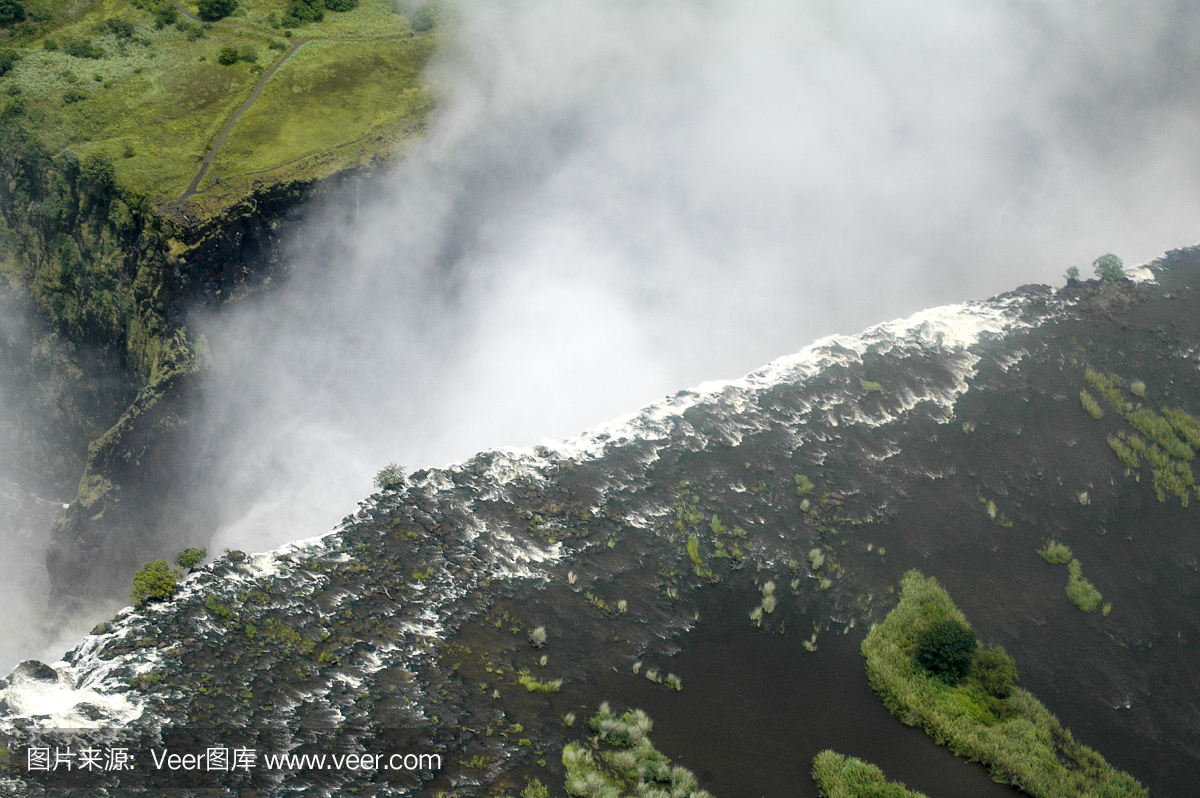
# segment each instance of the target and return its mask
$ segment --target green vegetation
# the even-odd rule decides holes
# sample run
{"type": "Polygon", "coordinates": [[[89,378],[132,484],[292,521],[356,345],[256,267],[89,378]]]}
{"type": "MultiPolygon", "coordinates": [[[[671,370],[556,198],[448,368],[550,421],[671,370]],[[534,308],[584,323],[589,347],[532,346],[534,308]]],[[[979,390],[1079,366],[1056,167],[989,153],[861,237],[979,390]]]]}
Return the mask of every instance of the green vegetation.
{"type": "Polygon", "coordinates": [[[876,766],[859,759],[838,754],[830,750],[824,750],[814,757],[812,765],[812,775],[822,798],[928,798],[922,793],[910,790],[899,782],[889,782],[882,771],[876,766]]]}
{"type": "Polygon", "coordinates": [[[589,723],[595,735],[588,743],[570,742],[563,749],[562,762],[566,771],[565,790],[569,795],[580,798],[712,798],[711,794],[700,788],[694,773],[686,768],[676,765],[650,743],[649,734],[653,725],[651,720],[642,710],[635,710],[616,716],[605,702],[589,723]]]}
{"type": "MultiPolygon", "coordinates": [[[[1078,742],[1032,694],[1014,686],[1006,698],[991,694],[972,674],[954,686],[928,674],[914,659],[919,642],[931,625],[948,621],[970,626],[937,580],[910,570],[902,579],[899,603],[881,624],[874,626],[862,644],[870,684],[891,712],[905,722],[918,726],[959,755],[985,764],[996,780],[1011,784],[1033,796],[1069,798],[1147,798],[1148,792],[1132,777],[1111,767],[1099,754],[1078,742]]],[[[984,662],[972,669],[974,673],[997,666],[984,662]]]]}
{"type": "Polygon", "coordinates": [[[207,554],[206,548],[198,547],[188,547],[178,552],[175,558],[175,564],[180,567],[190,570],[194,568],[206,558],[207,554]]]}
{"type": "Polygon", "coordinates": [[[1090,386],[1100,394],[1102,398],[1119,412],[1124,413],[1129,406],[1121,391],[1122,382],[1119,377],[1110,373],[1102,374],[1088,367],[1085,372],[1085,378],[1090,386]]]}
{"type": "Polygon", "coordinates": [[[1080,270],[1076,265],[1068,268],[1064,276],[1068,282],[1073,281],[1078,281],[1080,276],[1080,270]]]}
{"type": "Polygon", "coordinates": [[[530,777],[525,786],[521,791],[521,798],[549,798],[549,790],[541,781],[534,777],[530,777]]]}
{"type": "Polygon", "coordinates": [[[1137,429],[1145,434],[1171,456],[1188,461],[1194,459],[1195,453],[1191,448],[1177,437],[1171,423],[1164,417],[1149,409],[1139,409],[1126,414],[1127,421],[1137,429]]]}
{"type": "Polygon", "coordinates": [[[374,486],[380,490],[396,490],[403,486],[406,481],[406,477],[404,468],[395,463],[390,463],[379,471],[374,478],[374,486]]]}
{"type": "Polygon", "coordinates": [[[1140,468],[1140,460],[1136,452],[1123,440],[1119,436],[1108,435],[1107,440],[1109,445],[1117,455],[1121,461],[1133,468],[1140,468]]]}
{"type": "Polygon", "coordinates": [[[1085,390],[1080,392],[1080,398],[1081,404],[1085,411],[1094,419],[1098,420],[1102,418],[1104,414],[1103,410],[1097,401],[1085,390]]]}
{"type": "Polygon", "coordinates": [[[543,626],[539,626],[530,631],[528,636],[531,644],[536,648],[543,648],[547,639],[547,634],[545,629],[543,626]]]}
{"type": "Polygon", "coordinates": [[[915,655],[916,663],[934,676],[951,685],[957,684],[969,671],[978,646],[978,641],[972,629],[964,623],[953,619],[945,619],[934,622],[925,629],[918,640],[915,655]]]}
{"type": "Polygon", "coordinates": [[[1126,279],[1122,260],[1114,254],[1108,253],[1097,258],[1093,263],[1094,271],[1099,278],[1104,281],[1116,281],[1126,279]]]}
{"type": "Polygon", "coordinates": [[[1072,552],[1070,548],[1064,544],[1054,540],[1050,540],[1043,549],[1037,552],[1047,563],[1056,565],[1068,563],[1072,557],[1072,552]]]}
{"type": "Polygon", "coordinates": [[[545,680],[540,680],[535,677],[527,670],[521,670],[518,674],[518,681],[527,692],[534,693],[552,693],[559,692],[563,683],[563,679],[545,680]]]}
{"type": "Polygon", "coordinates": [[[1172,426],[1179,435],[1194,449],[1200,450],[1200,420],[1183,410],[1167,408],[1162,411],[1162,415],[1172,426]]]}
{"type": "Polygon", "coordinates": [[[882,385],[877,382],[860,379],[860,387],[865,392],[882,392],[882,385]]]}
{"type": "Polygon", "coordinates": [[[176,593],[181,573],[178,569],[172,569],[166,559],[159,559],[144,564],[135,574],[133,580],[133,587],[130,596],[139,608],[152,601],[168,599],[176,593]]]}
{"type": "Polygon", "coordinates": [[[1078,559],[1071,559],[1068,565],[1069,573],[1069,582],[1066,588],[1066,592],[1069,598],[1077,607],[1086,612],[1093,612],[1100,604],[1102,596],[1092,583],[1082,576],[1082,566],[1078,559]]]}
{"type": "Polygon", "coordinates": [[[797,489],[797,493],[802,496],[812,493],[814,491],[815,487],[814,483],[807,477],[801,474],[795,474],[794,479],[797,489]]]}

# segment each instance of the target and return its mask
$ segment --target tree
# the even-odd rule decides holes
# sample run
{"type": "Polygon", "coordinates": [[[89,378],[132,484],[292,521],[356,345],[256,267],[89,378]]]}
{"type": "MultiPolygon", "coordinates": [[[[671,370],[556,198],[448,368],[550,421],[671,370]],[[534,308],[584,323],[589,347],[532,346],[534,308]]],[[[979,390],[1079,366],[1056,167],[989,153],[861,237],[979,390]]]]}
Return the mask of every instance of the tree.
{"type": "Polygon", "coordinates": [[[95,152],[86,156],[81,163],[81,172],[88,185],[90,191],[93,195],[103,197],[113,192],[116,186],[115,172],[113,164],[101,153],[95,152]]]}
{"type": "Polygon", "coordinates": [[[6,27],[14,23],[23,21],[26,15],[23,5],[19,0],[0,0],[0,27],[6,27]]]}
{"type": "Polygon", "coordinates": [[[134,576],[133,585],[130,596],[134,601],[136,606],[140,607],[151,601],[169,599],[178,589],[178,580],[181,572],[177,569],[171,569],[169,563],[164,559],[158,559],[144,564],[134,576]]]}
{"type": "Polygon", "coordinates": [[[1076,266],[1072,266],[1066,271],[1065,276],[1069,284],[1071,281],[1078,281],[1080,276],[1080,269],[1076,266]]]}
{"type": "Polygon", "coordinates": [[[920,638],[915,655],[916,662],[933,675],[949,684],[955,684],[968,673],[978,647],[978,642],[974,631],[960,621],[946,620],[933,623],[920,638]]]}
{"type": "Polygon", "coordinates": [[[395,463],[390,463],[378,473],[374,480],[375,487],[381,490],[394,490],[402,487],[406,480],[404,468],[395,463]]]}
{"type": "Polygon", "coordinates": [[[197,565],[204,560],[207,554],[206,548],[196,547],[187,547],[177,554],[175,560],[176,565],[191,570],[197,565]]]}
{"type": "Polygon", "coordinates": [[[288,16],[298,23],[311,23],[323,21],[324,16],[324,5],[323,0],[291,0],[289,5],[288,16]]]}
{"type": "Polygon", "coordinates": [[[1010,695],[1013,685],[1019,679],[1015,662],[1001,646],[993,647],[980,649],[972,665],[971,675],[987,693],[999,698],[1005,698],[1010,695]]]}
{"type": "Polygon", "coordinates": [[[237,0],[199,0],[197,15],[201,20],[208,22],[214,22],[224,18],[232,14],[237,7],[237,0]]]}
{"type": "Polygon", "coordinates": [[[1114,254],[1108,253],[1097,258],[1093,264],[1096,274],[1102,281],[1116,281],[1126,279],[1122,260],[1114,254]]]}

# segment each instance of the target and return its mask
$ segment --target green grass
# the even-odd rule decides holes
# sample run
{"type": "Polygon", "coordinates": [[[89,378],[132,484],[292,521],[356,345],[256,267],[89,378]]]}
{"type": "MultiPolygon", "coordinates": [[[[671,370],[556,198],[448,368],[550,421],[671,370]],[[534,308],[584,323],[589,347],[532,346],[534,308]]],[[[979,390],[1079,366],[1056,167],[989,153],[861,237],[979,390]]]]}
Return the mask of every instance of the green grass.
{"type": "Polygon", "coordinates": [[[814,757],[812,765],[812,775],[822,798],[928,798],[922,793],[907,789],[903,783],[888,781],[883,772],[876,766],[857,758],[845,756],[829,750],[823,750],[814,757]]]}
{"type": "Polygon", "coordinates": [[[27,29],[16,43],[13,34],[0,37],[0,46],[18,45],[19,61],[0,81],[0,92],[17,98],[20,122],[53,154],[69,149],[81,158],[98,152],[114,164],[117,182],[125,196],[173,202],[185,191],[226,122],[248,99],[263,73],[285,55],[285,33],[306,43],[274,75],[251,110],[239,120],[210,170],[212,176],[270,172],[255,183],[236,181],[212,197],[201,197],[194,204],[203,211],[216,211],[266,182],[323,176],[403,149],[404,142],[419,134],[432,102],[419,77],[435,45],[434,36],[415,36],[407,19],[393,11],[389,0],[362,0],[348,13],[327,12],[326,21],[289,30],[280,23],[286,0],[243,0],[232,17],[204,27],[181,16],[179,24],[156,29],[153,15],[124,0],[83,0],[77,4],[48,3],[49,19],[27,29]],[[222,66],[216,57],[225,48],[256,51],[257,61],[222,66]],[[69,42],[86,42],[101,58],[76,57],[67,53],[69,42]],[[117,35],[104,27],[110,17],[132,24],[132,36],[117,35]]]}
{"type": "Polygon", "coordinates": [[[958,755],[983,763],[996,780],[1013,785],[1031,795],[1049,798],[1147,798],[1148,791],[1132,777],[1111,767],[1100,754],[1076,741],[1071,734],[1030,692],[1014,687],[1007,699],[990,695],[970,678],[953,687],[926,674],[914,661],[914,652],[924,631],[939,620],[967,621],[937,581],[910,570],[902,579],[899,603],[882,623],[873,627],[862,645],[870,684],[891,712],[906,723],[920,727],[958,755]]]}
{"type": "Polygon", "coordinates": [[[1083,409],[1094,419],[1098,420],[1103,417],[1104,411],[1094,397],[1085,390],[1080,392],[1080,399],[1083,409]]]}
{"type": "Polygon", "coordinates": [[[1102,374],[1088,367],[1085,373],[1085,378],[1090,386],[1095,390],[1117,411],[1123,413],[1128,409],[1129,404],[1121,392],[1122,380],[1116,375],[1109,373],[1102,374]]]}
{"type": "Polygon", "coordinates": [[[1054,540],[1050,540],[1044,549],[1038,551],[1038,553],[1047,563],[1054,564],[1067,564],[1072,558],[1072,552],[1070,548],[1064,544],[1054,540]]]}
{"type": "Polygon", "coordinates": [[[1176,436],[1174,428],[1168,420],[1151,410],[1147,409],[1139,409],[1129,413],[1125,416],[1130,424],[1145,434],[1171,456],[1188,461],[1194,459],[1195,453],[1190,447],[1176,436]]]}
{"type": "Polygon", "coordinates": [[[1163,410],[1162,414],[1175,430],[1192,448],[1200,450],[1200,420],[1183,410],[1167,408],[1163,410]]]}

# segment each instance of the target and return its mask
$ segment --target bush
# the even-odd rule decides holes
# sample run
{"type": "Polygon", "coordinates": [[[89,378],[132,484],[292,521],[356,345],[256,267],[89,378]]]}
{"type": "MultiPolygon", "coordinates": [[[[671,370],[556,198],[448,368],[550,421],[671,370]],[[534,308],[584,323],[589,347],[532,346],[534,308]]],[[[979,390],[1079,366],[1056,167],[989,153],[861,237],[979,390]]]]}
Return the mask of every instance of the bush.
{"type": "Polygon", "coordinates": [[[288,12],[288,17],[299,23],[313,23],[322,21],[324,17],[324,5],[322,0],[290,0],[288,12]]]}
{"type": "Polygon", "coordinates": [[[90,39],[77,38],[73,37],[64,37],[60,48],[69,55],[78,58],[99,59],[104,56],[104,52],[99,48],[94,45],[90,39]]]}
{"type": "Polygon", "coordinates": [[[88,95],[84,92],[78,89],[71,89],[64,93],[63,98],[63,104],[73,104],[87,99],[88,95]]]}
{"type": "Polygon", "coordinates": [[[240,60],[250,63],[255,63],[258,57],[256,49],[250,45],[245,45],[240,49],[239,54],[240,60]]]}
{"type": "Polygon", "coordinates": [[[0,48],[0,78],[8,73],[15,65],[19,61],[20,56],[16,50],[9,48],[0,48]]]}
{"type": "Polygon", "coordinates": [[[24,20],[26,16],[25,10],[20,0],[0,0],[0,27],[6,27],[14,23],[19,22],[24,20]]]}
{"type": "Polygon", "coordinates": [[[155,29],[161,29],[169,25],[175,24],[179,18],[178,9],[170,2],[159,5],[154,11],[155,29]]]}
{"type": "Polygon", "coordinates": [[[236,47],[223,47],[219,52],[217,59],[219,64],[227,66],[236,64],[240,59],[240,55],[236,47]]]}
{"type": "Polygon", "coordinates": [[[324,5],[326,9],[336,12],[346,12],[352,10],[356,4],[355,0],[324,0],[324,5]]]}
{"type": "Polygon", "coordinates": [[[970,675],[979,685],[984,690],[991,695],[1000,698],[1008,698],[1018,677],[1018,673],[1015,662],[1001,646],[995,646],[988,648],[981,648],[977,654],[972,665],[970,675]]]}
{"type": "Polygon", "coordinates": [[[133,22],[127,19],[120,17],[111,17],[104,20],[104,29],[114,34],[119,38],[129,39],[132,38],[135,32],[135,26],[133,22]]]}
{"type": "Polygon", "coordinates": [[[81,167],[81,172],[88,185],[90,191],[93,195],[106,196],[114,190],[116,185],[114,168],[112,163],[100,153],[91,153],[82,160],[81,167]]]}
{"type": "Polygon", "coordinates": [[[919,640],[915,653],[915,660],[921,667],[948,684],[954,685],[967,674],[975,657],[978,642],[974,631],[964,623],[954,620],[942,620],[931,624],[919,640]]]}
{"type": "Polygon", "coordinates": [[[199,0],[197,15],[201,20],[208,22],[215,22],[228,16],[236,10],[237,6],[237,0],[199,0]]]}
{"type": "Polygon", "coordinates": [[[1054,540],[1050,540],[1044,549],[1038,551],[1038,554],[1048,563],[1055,565],[1068,563],[1072,557],[1072,552],[1070,548],[1064,544],[1054,540]]]}
{"type": "Polygon", "coordinates": [[[140,607],[151,601],[169,599],[178,589],[178,581],[180,573],[177,569],[173,570],[164,558],[146,563],[133,577],[133,586],[130,596],[134,601],[136,606],[140,607]]]}
{"type": "Polygon", "coordinates": [[[176,565],[190,570],[203,561],[207,555],[206,548],[194,547],[188,547],[179,552],[176,556],[175,561],[176,565]]]}
{"type": "Polygon", "coordinates": [[[437,11],[432,2],[427,2],[411,16],[411,25],[414,31],[420,33],[430,32],[437,24],[437,11]]]}
{"type": "Polygon", "coordinates": [[[395,463],[390,463],[378,472],[374,479],[374,483],[375,487],[381,490],[395,490],[403,486],[406,480],[404,468],[395,463]]]}
{"type": "Polygon", "coordinates": [[[1102,418],[1104,413],[1100,405],[1092,395],[1085,390],[1080,392],[1080,401],[1083,408],[1093,419],[1098,420],[1102,418]]]}
{"type": "Polygon", "coordinates": [[[1114,254],[1110,253],[1101,256],[1094,261],[1093,266],[1096,274],[1101,280],[1108,281],[1116,281],[1126,279],[1122,260],[1114,254]]]}

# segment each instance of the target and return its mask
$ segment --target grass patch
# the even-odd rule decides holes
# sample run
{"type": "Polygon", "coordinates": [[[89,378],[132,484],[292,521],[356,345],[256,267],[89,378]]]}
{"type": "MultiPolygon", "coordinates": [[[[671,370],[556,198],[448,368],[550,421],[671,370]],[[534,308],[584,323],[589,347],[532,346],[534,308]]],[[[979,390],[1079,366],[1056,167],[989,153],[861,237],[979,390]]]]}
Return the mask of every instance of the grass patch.
{"type": "Polygon", "coordinates": [[[1104,412],[1100,405],[1092,395],[1085,390],[1080,392],[1080,400],[1082,408],[1094,419],[1099,420],[1103,418],[1104,412]]]}
{"type": "Polygon", "coordinates": [[[523,670],[518,673],[518,681],[527,692],[534,693],[554,693],[559,692],[563,683],[563,679],[545,680],[540,680],[535,677],[527,670],[523,670]]]}
{"type": "Polygon", "coordinates": [[[1121,461],[1133,468],[1139,468],[1141,464],[1138,456],[1136,452],[1122,440],[1118,436],[1108,435],[1107,440],[1109,445],[1117,455],[1121,461]]]}
{"type": "Polygon", "coordinates": [[[1083,577],[1081,563],[1076,559],[1071,559],[1068,565],[1069,571],[1069,581],[1066,591],[1069,598],[1075,605],[1086,612],[1093,612],[1100,604],[1102,596],[1090,581],[1083,577]]]}
{"type": "Polygon", "coordinates": [[[1104,400],[1120,413],[1124,413],[1130,407],[1121,390],[1123,382],[1119,376],[1109,373],[1102,374],[1088,367],[1085,373],[1085,378],[1090,386],[1099,393],[1104,400]]]}
{"type": "Polygon", "coordinates": [[[1072,552],[1070,548],[1064,544],[1054,540],[1050,540],[1044,548],[1037,553],[1048,563],[1055,565],[1068,563],[1072,558],[1072,552]]]}
{"type": "Polygon", "coordinates": [[[1167,408],[1162,411],[1163,416],[1180,436],[1194,449],[1200,449],[1200,420],[1183,410],[1167,408]]]}
{"type": "Polygon", "coordinates": [[[888,781],[881,769],[860,759],[839,754],[831,750],[824,750],[814,757],[812,765],[812,775],[822,798],[928,798],[922,793],[907,789],[903,783],[888,781]]]}
{"type": "Polygon", "coordinates": [[[1176,436],[1174,427],[1166,418],[1149,409],[1141,409],[1130,412],[1126,416],[1127,421],[1137,429],[1145,434],[1171,456],[1188,461],[1194,459],[1195,453],[1190,447],[1176,436]]]}
{"type": "Polygon", "coordinates": [[[924,632],[938,621],[968,622],[936,580],[911,570],[902,579],[899,603],[881,624],[874,626],[862,644],[870,684],[891,712],[907,724],[918,726],[959,755],[985,764],[996,780],[1013,785],[1031,795],[1067,798],[1149,798],[1146,789],[1131,776],[1112,767],[1098,753],[1076,741],[1068,730],[1028,691],[1014,687],[1005,699],[990,694],[972,677],[953,687],[927,673],[914,662],[914,653],[924,632]]]}

